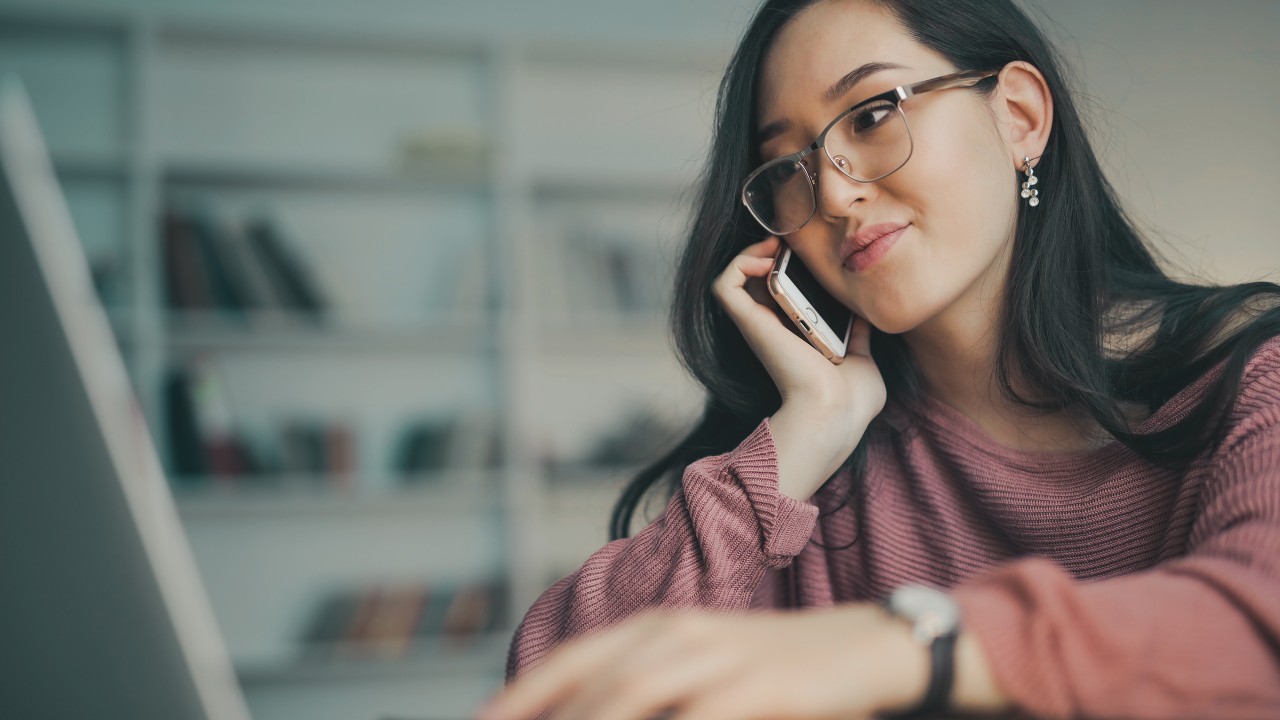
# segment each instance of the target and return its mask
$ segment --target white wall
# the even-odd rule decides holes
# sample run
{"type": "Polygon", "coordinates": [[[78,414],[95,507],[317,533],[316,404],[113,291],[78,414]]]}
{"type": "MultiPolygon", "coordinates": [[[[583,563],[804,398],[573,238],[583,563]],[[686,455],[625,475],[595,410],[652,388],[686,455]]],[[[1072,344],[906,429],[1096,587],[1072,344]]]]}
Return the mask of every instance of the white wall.
{"type": "Polygon", "coordinates": [[[1168,240],[1170,258],[1221,282],[1280,278],[1280,233],[1276,226],[1276,193],[1280,186],[1280,82],[1280,45],[1275,39],[1280,23],[1280,2],[1207,2],[1192,0],[1154,0],[1122,2],[1058,0],[1044,4],[1058,31],[1066,31],[1074,39],[1061,45],[1064,52],[1080,64],[1082,84],[1078,104],[1091,110],[1096,123],[1094,141],[1109,175],[1137,220],[1168,240]]]}

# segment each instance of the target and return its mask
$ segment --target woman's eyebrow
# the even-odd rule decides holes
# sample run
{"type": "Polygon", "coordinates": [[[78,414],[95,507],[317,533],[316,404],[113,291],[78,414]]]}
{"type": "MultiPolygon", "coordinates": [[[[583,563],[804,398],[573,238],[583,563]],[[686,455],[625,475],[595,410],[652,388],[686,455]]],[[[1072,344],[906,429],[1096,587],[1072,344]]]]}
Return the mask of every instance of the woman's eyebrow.
{"type": "MultiPolygon", "coordinates": [[[[890,62],[874,61],[860,66],[845,75],[835,82],[823,95],[823,100],[828,104],[834,102],[849,92],[867,77],[886,70],[907,69],[911,68],[890,62]]],[[[765,124],[757,133],[757,144],[762,145],[766,142],[790,130],[791,122],[785,118],[765,124]]]]}

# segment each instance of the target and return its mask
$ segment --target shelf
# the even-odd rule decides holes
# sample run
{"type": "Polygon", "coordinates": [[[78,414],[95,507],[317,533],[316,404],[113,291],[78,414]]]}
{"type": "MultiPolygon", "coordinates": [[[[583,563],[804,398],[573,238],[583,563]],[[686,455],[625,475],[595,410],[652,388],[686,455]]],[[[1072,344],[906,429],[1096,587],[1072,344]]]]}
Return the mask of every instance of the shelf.
{"type": "Polygon", "coordinates": [[[548,492],[554,496],[557,488],[563,488],[562,492],[575,496],[584,488],[590,491],[599,488],[607,488],[612,492],[619,492],[623,485],[643,469],[644,464],[628,464],[606,465],[594,463],[574,462],[546,468],[545,472],[548,482],[548,492]]]}
{"type": "Polygon", "coordinates": [[[541,202],[586,199],[644,201],[674,201],[686,199],[693,188],[690,184],[677,181],[666,175],[622,175],[614,173],[603,173],[585,174],[560,171],[543,171],[534,176],[531,189],[534,201],[541,202]]]}
{"type": "Polygon", "coordinates": [[[506,657],[514,630],[493,632],[475,636],[466,650],[450,650],[445,648],[441,638],[432,638],[420,649],[401,659],[324,659],[311,657],[301,648],[274,656],[236,657],[233,661],[239,680],[246,685],[256,685],[390,679],[429,679],[491,675],[500,681],[504,673],[506,657]]]}
{"type": "MultiPolygon", "coordinates": [[[[464,165],[448,158],[437,164],[424,163],[411,167],[372,167],[368,168],[280,163],[229,162],[222,160],[175,159],[161,164],[161,179],[170,187],[282,189],[313,189],[387,193],[454,192],[484,193],[491,191],[497,179],[488,176],[489,157],[479,156],[464,165]]],[[[586,174],[550,170],[537,172],[530,182],[531,196],[538,202],[586,199],[640,201],[685,201],[694,187],[690,183],[677,181],[666,175],[624,175],[613,173],[586,174]]],[[[93,158],[69,158],[90,166],[93,158]]]]}
{"type": "Polygon", "coordinates": [[[653,313],[629,313],[615,314],[596,312],[544,322],[537,340],[539,352],[574,355],[585,353],[596,354],[646,353],[674,357],[673,345],[666,319],[653,313]]]}
{"type": "MultiPolygon", "coordinates": [[[[350,350],[380,351],[397,349],[469,352],[488,348],[493,339],[492,331],[479,324],[487,320],[451,318],[404,324],[343,322],[332,319],[317,321],[287,313],[256,312],[244,317],[215,312],[171,314],[167,333],[162,342],[174,349],[192,351],[215,350],[299,350],[350,350]]],[[[665,320],[646,315],[639,316],[596,314],[579,320],[566,320],[544,324],[536,339],[538,351],[550,354],[604,353],[608,354],[641,352],[675,357],[665,320]]],[[[115,311],[111,317],[122,344],[135,341],[127,311],[115,311]]]]}
{"type": "MultiPolygon", "coordinates": [[[[386,351],[390,350],[471,352],[492,349],[496,331],[486,326],[493,318],[447,315],[415,323],[357,322],[329,317],[318,320],[290,312],[254,311],[243,315],[214,311],[186,311],[167,314],[167,329],[158,341],[178,351],[308,351],[315,350],[386,351]]],[[[666,318],[650,313],[612,314],[601,312],[582,315],[576,318],[543,321],[536,338],[537,351],[553,355],[584,355],[593,361],[596,354],[642,353],[674,358],[674,348],[666,318]]],[[[137,342],[128,308],[112,308],[108,314],[121,344],[137,342]]]]}
{"type": "MultiPolygon", "coordinates": [[[[557,580],[576,570],[589,556],[607,543],[609,523],[614,508],[624,489],[644,467],[639,464],[621,466],[579,466],[548,473],[548,481],[545,488],[547,525],[550,529],[552,549],[546,565],[557,580]]],[[[632,536],[664,510],[669,499],[658,500],[667,483],[664,477],[642,497],[632,522],[632,536]]]]}
{"type": "MultiPolygon", "coordinates": [[[[365,351],[380,352],[392,350],[471,352],[486,349],[492,342],[492,332],[486,324],[491,321],[482,317],[469,318],[459,315],[441,315],[434,319],[412,323],[358,322],[330,317],[313,318],[292,312],[254,311],[242,314],[213,311],[169,312],[167,316],[167,332],[160,342],[178,351],[365,351]]],[[[118,334],[125,343],[135,339],[129,332],[127,312],[117,311],[111,313],[118,334]]]]}
{"type": "Polygon", "coordinates": [[[642,468],[638,465],[600,467],[589,469],[585,467],[561,470],[550,475],[545,490],[547,511],[553,525],[562,530],[603,527],[607,521],[609,513],[624,489],[642,468]]]}
{"type": "Polygon", "coordinates": [[[129,176],[129,164],[124,156],[112,153],[78,153],[54,152],[52,160],[56,173],[63,178],[121,180],[129,176]]]}
{"type": "Polygon", "coordinates": [[[340,53],[394,57],[398,56],[426,60],[443,60],[454,59],[475,62],[484,61],[492,50],[492,44],[480,37],[464,37],[425,32],[419,28],[408,28],[393,22],[391,27],[348,27],[336,28],[297,17],[290,24],[237,21],[226,19],[215,21],[205,19],[193,20],[174,15],[157,23],[157,35],[164,42],[173,44],[252,48],[265,46],[277,51],[340,53]]]}
{"type": "Polygon", "coordinates": [[[402,194],[463,192],[468,193],[488,192],[489,186],[486,170],[487,158],[474,158],[474,165],[455,167],[444,165],[403,168],[357,168],[319,165],[259,164],[218,161],[180,160],[165,163],[161,170],[162,181],[169,187],[280,189],[320,190],[402,194]]]}
{"type": "MultiPolygon", "coordinates": [[[[375,488],[338,489],[326,486],[327,478],[297,476],[273,477],[269,487],[252,478],[237,478],[232,481],[243,485],[217,484],[227,478],[179,478],[172,484],[178,511],[184,519],[206,519],[312,515],[356,516],[381,515],[390,513],[433,514],[450,517],[479,516],[498,512],[503,504],[496,470],[449,471],[412,484],[392,485],[388,479],[375,488]]],[[[366,477],[355,482],[369,482],[366,477]]]]}
{"type": "Polygon", "coordinates": [[[692,68],[713,70],[718,74],[731,58],[722,52],[707,49],[705,45],[693,46],[677,43],[671,44],[655,41],[628,47],[583,38],[559,37],[526,43],[525,54],[530,62],[542,65],[562,65],[570,68],[591,67],[612,67],[630,71],[636,70],[685,72],[692,68]]]}
{"type": "Polygon", "coordinates": [[[121,34],[127,31],[130,15],[124,12],[86,6],[75,8],[42,7],[29,6],[0,8],[0,26],[8,30],[15,27],[28,32],[62,33],[75,32],[89,32],[115,34],[121,34]]]}
{"type": "Polygon", "coordinates": [[[563,531],[588,529],[592,532],[604,526],[613,507],[625,486],[634,478],[635,472],[591,483],[583,482],[549,484],[546,490],[546,509],[553,525],[563,531]]]}

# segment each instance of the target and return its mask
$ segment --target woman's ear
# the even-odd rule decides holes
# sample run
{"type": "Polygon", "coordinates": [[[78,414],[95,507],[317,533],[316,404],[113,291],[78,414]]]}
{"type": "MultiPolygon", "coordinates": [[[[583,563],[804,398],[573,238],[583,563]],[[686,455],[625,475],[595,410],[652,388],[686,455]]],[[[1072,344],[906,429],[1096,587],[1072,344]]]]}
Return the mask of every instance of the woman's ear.
{"type": "MultiPolygon", "coordinates": [[[[1000,72],[996,108],[1006,141],[1010,147],[1015,168],[1020,168],[1024,157],[1037,158],[1041,156],[1047,144],[1052,125],[1053,111],[1053,100],[1046,82],[1038,68],[1024,61],[1014,61],[1006,65],[1000,72]]],[[[1037,163],[1033,160],[1033,168],[1037,163]]]]}

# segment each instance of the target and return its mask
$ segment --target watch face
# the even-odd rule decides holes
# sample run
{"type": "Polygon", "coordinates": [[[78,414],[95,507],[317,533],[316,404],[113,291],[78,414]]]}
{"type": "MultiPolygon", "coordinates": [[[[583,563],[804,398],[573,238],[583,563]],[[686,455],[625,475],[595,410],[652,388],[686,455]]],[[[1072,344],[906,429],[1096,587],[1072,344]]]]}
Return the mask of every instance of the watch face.
{"type": "Polygon", "coordinates": [[[910,619],[913,623],[919,640],[926,641],[935,637],[956,631],[959,625],[960,617],[959,607],[946,593],[930,587],[919,585],[906,585],[895,590],[888,599],[888,608],[893,614],[910,619]]]}

